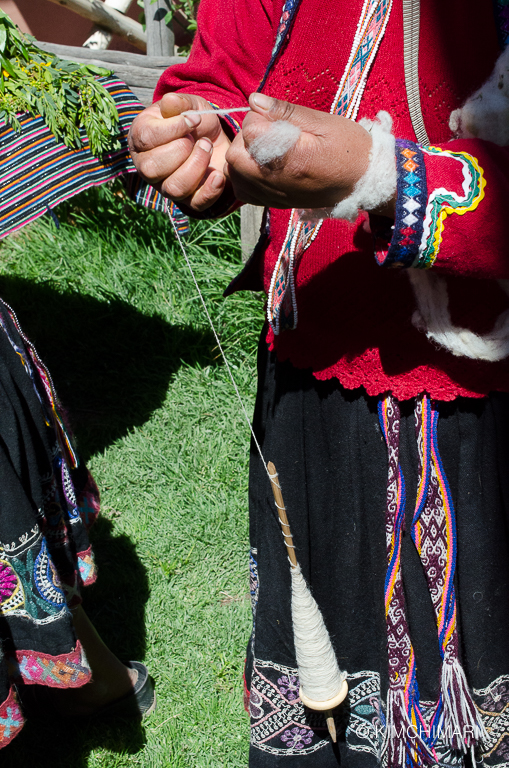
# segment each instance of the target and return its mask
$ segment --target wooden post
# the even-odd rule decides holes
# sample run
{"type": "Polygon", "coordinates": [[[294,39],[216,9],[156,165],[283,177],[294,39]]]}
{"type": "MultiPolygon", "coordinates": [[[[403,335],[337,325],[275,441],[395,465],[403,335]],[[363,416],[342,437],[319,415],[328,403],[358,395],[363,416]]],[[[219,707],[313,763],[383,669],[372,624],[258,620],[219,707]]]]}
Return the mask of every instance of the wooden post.
{"type": "MultiPolygon", "coordinates": [[[[90,36],[82,45],[92,50],[102,50],[108,48],[113,36],[112,32],[97,25],[95,25],[90,36]]],[[[105,5],[125,14],[128,10],[133,0],[104,0],[105,5]]]]}
{"type": "Polygon", "coordinates": [[[166,15],[170,9],[170,4],[171,0],[156,0],[156,2],[151,2],[151,0],[144,0],[145,17],[146,21],[147,47],[147,54],[150,56],[174,56],[174,35],[170,25],[166,25],[164,21],[166,15]]]}
{"type": "Polygon", "coordinates": [[[259,239],[260,231],[264,208],[247,204],[241,207],[241,242],[242,258],[243,262],[247,261],[259,239]]]}

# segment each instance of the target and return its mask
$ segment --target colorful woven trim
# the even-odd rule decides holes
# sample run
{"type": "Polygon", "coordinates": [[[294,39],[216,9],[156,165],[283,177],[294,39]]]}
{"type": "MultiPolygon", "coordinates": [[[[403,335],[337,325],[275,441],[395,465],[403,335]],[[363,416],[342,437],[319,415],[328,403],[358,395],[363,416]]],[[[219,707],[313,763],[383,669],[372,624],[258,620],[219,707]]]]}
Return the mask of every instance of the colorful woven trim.
{"type": "MultiPolygon", "coordinates": [[[[79,460],[74,447],[72,438],[63,418],[60,404],[50,373],[40,358],[33,344],[25,335],[13,310],[7,303],[0,299],[0,301],[6,309],[20,336],[23,340],[30,356],[31,362],[37,371],[45,391],[59,442],[62,453],[66,458],[71,467],[77,468],[79,460]]],[[[22,359],[25,368],[33,381],[34,377],[25,356],[14,343],[4,324],[1,324],[11,344],[22,359]]]]}
{"type": "Polygon", "coordinates": [[[378,403],[379,421],[388,448],[388,470],[386,516],[385,523],[388,568],[385,583],[385,607],[389,672],[389,689],[387,699],[384,751],[387,755],[387,763],[390,768],[429,762],[433,754],[428,747],[428,734],[420,706],[416,675],[415,653],[411,641],[406,616],[401,567],[401,539],[404,528],[406,499],[404,478],[399,461],[400,405],[390,395],[378,403]]]}
{"type": "Polygon", "coordinates": [[[8,697],[0,706],[0,749],[8,745],[20,732],[24,724],[24,719],[14,688],[11,687],[8,697]]]}
{"type": "Polygon", "coordinates": [[[323,221],[313,222],[300,221],[297,211],[293,210],[290,219],[287,235],[272,277],[269,291],[267,308],[269,323],[277,336],[281,331],[294,329],[297,325],[298,314],[295,293],[294,275],[296,261],[312,243],[317,234],[323,221]]]}
{"type": "Polygon", "coordinates": [[[482,169],[479,165],[475,157],[465,152],[453,152],[430,146],[422,150],[425,154],[445,157],[453,159],[461,164],[463,176],[462,195],[442,188],[435,189],[429,193],[424,222],[422,239],[417,260],[412,266],[419,268],[428,268],[432,266],[437,258],[442,240],[442,234],[446,217],[454,213],[460,215],[475,210],[484,197],[484,191],[486,184],[482,169]]]}
{"type": "MultiPolygon", "coordinates": [[[[367,77],[387,25],[393,0],[365,0],[361,13],[348,62],[338,89],[331,106],[331,114],[355,119],[359,108],[367,77]]],[[[319,231],[322,221],[314,222],[300,220],[297,210],[293,209],[290,214],[288,230],[273,271],[267,305],[267,319],[276,336],[282,331],[296,328],[298,316],[295,292],[295,273],[303,253],[309,247],[319,231]]],[[[297,4],[292,12],[284,22],[284,34],[285,36],[297,10],[297,4]]],[[[275,42],[279,50],[282,43],[275,42]]],[[[273,62],[272,58],[269,69],[273,62]]]]}
{"type": "MultiPolygon", "coordinates": [[[[232,114],[225,115],[221,115],[220,118],[221,120],[225,120],[232,129],[235,135],[239,133],[241,129],[241,124],[234,118],[232,114]]],[[[221,107],[213,102],[209,102],[212,107],[217,110],[221,109],[221,107]]]]}
{"type": "Polygon", "coordinates": [[[263,77],[257,91],[261,91],[264,86],[268,76],[280,52],[290,30],[300,4],[301,0],[285,0],[282,11],[275,42],[273,48],[269,62],[267,66],[263,77]]]}
{"type": "Polygon", "coordinates": [[[35,651],[25,651],[21,650],[6,656],[9,675],[15,682],[27,684],[37,684],[57,688],[78,688],[89,682],[92,674],[84,651],[81,644],[78,640],[76,647],[72,652],[55,656],[35,651]]]}
{"type": "Polygon", "coordinates": [[[425,394],[415,407],[415,425],[419,457],[419,480],[411,534],[422,563],[436,616],[438,637],[442,659],[440,694],[430,721],[426,724],[416,682],[415,658],[407,623],[401,571],[401,536],[404,528],[405,506],[405,486],[399,459],[400,414],[398,402],[389,394],[379,402],[379,421],[388,448],[388,475],[386,512],[387,574],[385,585],[387,636],[390,674],[386,716],[386,733],[384,747],[389,768],[439,762],[433,748],[438,740],[444,741],[453,749],[465,753],[477,744],[485,734],[481,718],[474,704],[459,658],[454,581],[457,543],[455,512],[449,487],[438,448],[438,410],[425,394]]]}
{"type": "Polygon", "coordinates": [[[125,183],[129,197],[133,199],[137,204],[151,210],[170,214],[174,220],[180,235],[186,236],[190,231],[190,226],[188,217],[179,209],[177,205],[163,195],[153,187],[146,182],[137,174],[130,174],[125,177],[125,183]]]}
{"type": "Polygon", "coordinates": [[[436,617],[439,643],[442,660],[441,691],[430,726],[430,737],[435,741],[439,732],[446,732],[451,748],[465,752],[477,743],[484,734],[484,726],[475,706],[459,661],[459,647],[457,629],[457,604],[454,585],[457,553],[456,517],[451,493],[438,448],[438,410],[426,395],[417,404],[415,410],[415,422],[419,459],[419,482],[411,535],[420,557],[425,574],[436,617]]]}
{"type": "Polygon", "coordinates": [[[348,62],[337,92],[330,109],[330,113],[354,119],[358,111],[368,74],[383,36],[389,17],[392,5],[392,0],[366,0],[361,13],[348,62]]]}
{"type": "Polygon", "coordinates": [[[426,170],[422,151],[418,144],[406,140],[396,140],[396,160],[398,176],[397,187],[396,215],[389,248],[385,251],[376,249],[375,254],[378,264],[387,266],[410,267],[418,257],[419,249],[422,239],[427,198],[426,170]]]}

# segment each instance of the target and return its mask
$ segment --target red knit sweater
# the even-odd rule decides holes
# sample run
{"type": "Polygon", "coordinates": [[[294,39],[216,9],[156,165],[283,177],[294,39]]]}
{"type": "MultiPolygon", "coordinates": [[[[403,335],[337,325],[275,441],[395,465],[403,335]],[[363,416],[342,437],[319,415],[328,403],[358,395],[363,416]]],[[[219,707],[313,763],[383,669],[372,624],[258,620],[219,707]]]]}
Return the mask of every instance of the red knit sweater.
{"type": "MultiPolygon", "coordinates": [[[[337,377],[346,388],[364,387],[371,396],[391,391],[402,400],[426,391],[435,399],[451,400],[458,396],[482,397],[492,390],[509,391],[509,361],[483,362],[457,356],[433,344],[410,321],[417,305],[405,269],[388,269],[391,258],[374,259],[373,238],[365,215],[356,224],[327,220],[299,264],[296,275],[297,328],[267,337],[281,359],[289,359],[296,367],[311,368],[318,379],[337,377]]],[[[448,115],[488,78],[499,52],[492,0],[422,0],[419,71],[423,118],[432,144],[443,151],[420,156],[426,167],[427,198],[445,191],[465,196],[464,164],[446,152],[465,152],[480,167],[485,189],[465,211],[452,211],[428,225],[430,245],[437,241],[433,270],[446,277],[452,323],[483,334],[491,329],[500,313],[509,308],[509,300],[495,280],[509,277],[509,228],[504,206],[509,199],[509,150],[480,140],[452,140],[448,115]]],[[[198,18],[198,32],[189,61],[166,71],[156,89],[155,100],[168,91],[180,90],[198,94],[223,108],[245,104],[249,94],[257,89],[269,60],[282,9],[282,0],[202,0],[198,18]]],[[[362,4],[361,0],[302,0],[289,36],[265,83],[264,92],[276,97],[328,112],[349,57],[362,4]]],[[[404,81],[402,14],[401,0],[395,0],[389,21],[366,85],[358,116],[373,118],[381,108],[392,114],[396,138],[415,140],[407,105],[404,81]]],[[[267,289],[288,227],[289,210],[271,210],[270,238],[255,267],[267,289]]],[[[399,217],[394,229],[403,243],[412,241],[399,217]]],[[[415,212],[422,231],[425,209],[415,212]]],[[[255,287],[247,279],[241,287],[255,287]]]]}

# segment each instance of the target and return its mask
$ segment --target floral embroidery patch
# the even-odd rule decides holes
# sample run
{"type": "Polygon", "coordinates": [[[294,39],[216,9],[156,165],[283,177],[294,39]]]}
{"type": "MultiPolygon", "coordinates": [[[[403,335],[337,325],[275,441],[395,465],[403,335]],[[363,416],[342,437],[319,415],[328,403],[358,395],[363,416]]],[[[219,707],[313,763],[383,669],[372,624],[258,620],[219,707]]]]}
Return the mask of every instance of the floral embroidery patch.
{"type": "MultiPolygon", "coordinates": [[[[304,708],[298,694],[299,688],[298,669],[255,658],[250,692],[251,746],[271,754],[281,756],[310,754],[329,745],[329,740],[323,715],[304,708]]],[[[380,676],[374,671],[365,670],[348,675],[349,692],[345,703],[334,712],[339,741],[345,741],[350,750],[371,754],[380,764],[385,765],[382,753],[385,733],[385,708],[380,696],[380,676]]],[[[486,688],[473,690],[474,698],[487,732],[481,752],[477,755],[477,762],[492,768],[509,768],[509,674],[498,678],[486,688]]],[[[439,733],[434,747],[440,768],[460,768],[464,762],[462,753],[450,748],[439,733]]],[[[421,702],[423,721],[429,726],[435,712],[435,703],[421,702]]]]}
{"type": "Polygon", "coordinates": [[[8,745],[21,730],[24,724],[24,719],[16,696],[12,687],[8,696],[0,706],[0,749],[8,745]]]}
{"type": "MultiPolygon", "coordinates": [[[[323,714],[305,708],[300,699],[298,669],[255,659],[250,694],[251,744],[262,751],[280,755],[310,754],[328,745],[329,739],[323,714]]],[[[344,738],[351,749],[379,756],[382,743],[382,725],[380,699],[380,677],[374,672],[360,672],[349,676],[349,695],[346,704],[335,711],[336,725],[340,738],[344,738]]]]}
{"type": "Polygon", "coordinates": [[[489,687],[481,689],[474,689],[474,696],[478,710],[481,714],[487,733],[483,746],[483,752],[484,764],[492,766],[509,766],[509,675],[499,676],[489,687]]]}
{"type": "Polygon", "coordinates": [[[6,657],[10,677],[17,682],[22,682],[26,684],[38,684],[58,688],[70,688],[81,687],[91,679],[91,671],[84,650],[78,640],[76,648],[68,653],[56,656],[29,650],[18,651],[6,657]]]}

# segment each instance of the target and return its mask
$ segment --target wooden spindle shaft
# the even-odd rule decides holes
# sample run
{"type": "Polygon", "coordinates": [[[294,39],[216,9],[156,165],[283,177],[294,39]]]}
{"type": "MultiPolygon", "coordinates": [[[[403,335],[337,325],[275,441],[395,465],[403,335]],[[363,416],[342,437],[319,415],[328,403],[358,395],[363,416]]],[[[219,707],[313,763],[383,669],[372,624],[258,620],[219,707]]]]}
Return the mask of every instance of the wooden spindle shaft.
{"type": "MultiPolygon", "coordinates": [[[[275,466],[272,462],[268,462],[267,466],[270,476],[271,484],[274,497],[289,558],[292,566],[296,567],[298,563],[296,556],[292,537],[278,476],[275,466]]],[[[328,731],[333,742],[337,743],[337,736],[334,718],[332,709],[328,709],[324,711],[328,731]]],[[[306,704],[312,707],[312,703],[309,699],[306,704]]],[[[301,698],[304,697],[301,690],[301,698]]]]}
{"type": "Polygon", "coordinates": [[[332,710],[326,710],[324,713],[326,720],[327,728],[331,738],[334,743],[338,742],[337,741],[337,737],[335,723],[333,714],[332,710]]]}
{"type": "Polygon", "coordinates": [[[278,476],[276,469],[273,463],[269,461],[267,467],[270,474],[271,484],[275,502],[277,508],[285,543],[290,561],[295,568],[298,564],[293,544],[293,540],[288,520],[278,476]]]}

